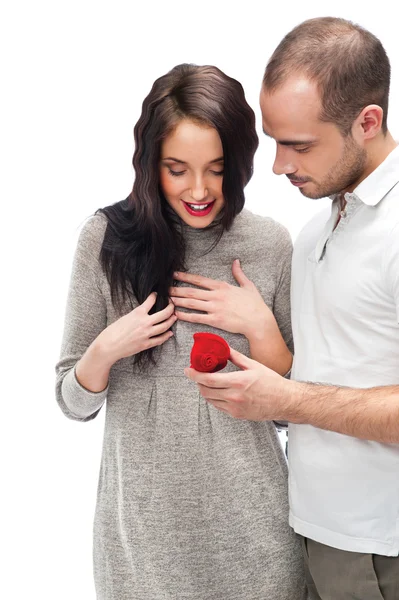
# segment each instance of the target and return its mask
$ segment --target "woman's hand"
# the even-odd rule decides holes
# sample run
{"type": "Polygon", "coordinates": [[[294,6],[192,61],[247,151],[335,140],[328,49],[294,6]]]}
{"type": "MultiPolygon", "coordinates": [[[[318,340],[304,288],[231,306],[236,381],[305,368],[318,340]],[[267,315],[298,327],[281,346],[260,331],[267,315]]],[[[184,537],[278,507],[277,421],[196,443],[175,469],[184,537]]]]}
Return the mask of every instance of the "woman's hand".
{"type": "Polygon", "coordinates": [[[119,359],[131,356],[149,348],[161,345],[174,334],[169,330],[177,318],[174,314],[174,306],[172,302],[163,310],[151,315],[148,314],[156,300],[156,293],[151,293],[145,301],[139,306],[104,329],[91,344],[82,357],[77,363],[75,372],[78,382],[87,390],[93,392],[100,392],[107,387],[110,369],[119,359]]]}
{"type": "Polygon", "coordinates": [[[232,333],[239,333],[244,335],[249,343],[252,358],[284,376],[291,369],[292,361],[292,356],[282,336],[274,314],[265,303],[253,282],[247,278],[241,268],[238,259],[232,264],[232,273],[240,287],[232,285],[225,282],[187,273],[176,273],[174,276],[177,280],[203,289],[188,287],[174,287],[170,289],[171,299],[176,307],[182,307],[203,312],[203,314],[174,310],[177,318],[184,321],[208,325],[232,333]]]}
{"type": "Polygon", "coordinates": [[[173,334],[170,329],[177,319],[174,313],[174,306],[172,302],[164,309],[154,314],[148,314],[156,301],[156,293],[152,292],[142,304],[107,327],[98,337],[96,341],[97,349],[111,365],[120,359],[134,355],[142,351],[162,344],[170,338],[173,334]]]}
{"type": "Polygon", "coordinates": [[[234,260],[232,267],[232,273],[240,287],[232,285],[225,282],[187,273],[174,273],[174,279],[204,289],[199,289],[191,287],[170,287],[170,295],[175,307],[182,307],[203,312],[203,314],[175,310],[175,314],[180,320],[208,325],[233,333],[240,333],[249,338],[265,324],[271,320],[275,323],[274,315],[266,305],[255,285],[245,275],[238,260],[234,260]]]}

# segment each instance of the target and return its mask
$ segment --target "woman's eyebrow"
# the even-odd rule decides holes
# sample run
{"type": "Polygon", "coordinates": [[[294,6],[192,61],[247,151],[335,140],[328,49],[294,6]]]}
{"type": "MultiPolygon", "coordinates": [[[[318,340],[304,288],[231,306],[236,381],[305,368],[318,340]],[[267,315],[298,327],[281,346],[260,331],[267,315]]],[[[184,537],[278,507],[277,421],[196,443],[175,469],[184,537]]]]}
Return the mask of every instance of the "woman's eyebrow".
{"type": "Polygon", "coordinates": [[[179,163],[184,164],[188,164],[185,161],[178,159],[174,157],[166,157],[161,160],[168,160],[179,163]]]}
{"type": "MultiPolygon", "coordinates": [[[[169,160],[178,163],[183,164],[187,164],[186,162],[180,159],[173,157],[166,157],[161,159],[162,160],[169,160]]],[[[224,161],[224,157],[222,156],[223,157],[219,157],[208,162],[210,163],[207,164],[219,163],[217,162],[222,162],[224,161]]]]}

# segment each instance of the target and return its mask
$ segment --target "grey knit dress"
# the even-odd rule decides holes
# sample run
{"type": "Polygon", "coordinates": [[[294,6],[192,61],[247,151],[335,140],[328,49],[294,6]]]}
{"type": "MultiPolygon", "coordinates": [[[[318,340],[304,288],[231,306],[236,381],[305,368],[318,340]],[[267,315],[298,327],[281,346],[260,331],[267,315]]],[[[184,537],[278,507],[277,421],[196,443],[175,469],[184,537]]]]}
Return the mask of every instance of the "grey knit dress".
{"type": "MultiPolygon", "coordinates": [[[[237,420],[207,404],[199,393],[197,385],[186,378],[182,370],[187,367],[195,331],[213,331],[223,336],[232,347],[249,356],[249,345],[244,336],[181,321],[172,326],[176,334],[157,351],[157,365],[140,374],[130,358],[120,360],[112,367],[108,389],[95,394],[82,388],[76,379],[74,367],[89,345],[104,328],[118,318],[111,301],[110,288],[98,260],[106,225],[104,216],[94,216],[86,223],[79,238],[72,271],[60,361],[57,365],[57,401],[67,417],[84,422],[94,418],[105,402],[106,411],[105,428],[94,527],[94,575],[98,600],[303,600],[306,596],[299,542],[288,524],[287,464],[273,423],[237,420]]],[[[271,219],[254,215],[245,209],[212,251],[207,253],[214,239],[212,230],[199,230],[183,225],[187,246],[186,266],[190,272],[236,284],[231,272],[232,260],[239,258],[245,274],[255,283],[267,305],[272,309],[287,343],[291,343],[289,294],[290,282],[291,241],[286,230],[271,219]]],[[[225,370],[236,370],[230,362],[225,370]]]]}

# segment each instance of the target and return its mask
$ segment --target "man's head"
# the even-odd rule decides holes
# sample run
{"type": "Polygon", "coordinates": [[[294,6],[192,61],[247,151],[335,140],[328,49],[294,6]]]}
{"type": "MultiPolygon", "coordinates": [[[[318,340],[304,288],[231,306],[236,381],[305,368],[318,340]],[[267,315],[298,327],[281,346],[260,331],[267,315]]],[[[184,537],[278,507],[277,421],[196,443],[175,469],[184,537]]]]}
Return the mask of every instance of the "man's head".
{"type": "Polygon", "coordinates": [[[312,198],[319,198],[353,188],[372,170],[373,154],[372,149],[387,133],[387,116],[390,75],[389,61],[380,41],[370,33],[359,26],[341,19],[327,17],[308,20],[293,29],[281,42],[273,54],[266,68],[260,98],[264,132],[276,141],[277,151],[273,171],[278,174],[286,174],[293,183],[299,186],[303,195],[312,198]]]}

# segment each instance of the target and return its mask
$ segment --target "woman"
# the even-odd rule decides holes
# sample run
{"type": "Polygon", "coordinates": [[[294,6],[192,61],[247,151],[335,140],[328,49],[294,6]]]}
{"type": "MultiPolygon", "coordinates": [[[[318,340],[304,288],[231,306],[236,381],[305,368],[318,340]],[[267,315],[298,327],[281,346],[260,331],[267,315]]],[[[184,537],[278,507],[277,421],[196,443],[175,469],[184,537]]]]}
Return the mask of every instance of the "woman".
{"type": "Polygon", "coordinates": [[[154,83],[135,128],[134,187],[127,199],[99,211],[82,229],[74,261],[61,356],[57,369],[57,400],[68,418],[84,421],[94,418],[107,398],[105,430],[94,529],[94,565],[97,596],[99,600],[261,600],[298,600],[305,597],[300,550],[288,525],[287,470],[285,459],[273,424],[235,420],[208,405],[182,371],[188,365],[194,331],[222,332],[229,344],[284,374],[290,368],[291,356],[268,305],[272,309],[286,341],[290,345],[289,292],[290,239],[285,230],[273,221],[244,211],[244,187],[252,176],[253,158],[258,143],[253,112],[246,102],[241,85],[213,66],[179,65],[154,83]],[[179,291],[184,276],[175,272],[191,271],[207,278],[199,282],[205,286],[202,311],[186,312],[194,307],[179,291]],[[239,256],[246,275],[237,263],[231,264],[239,256]],[[180,307],[176,314],[171,296],[180,307]]]}

